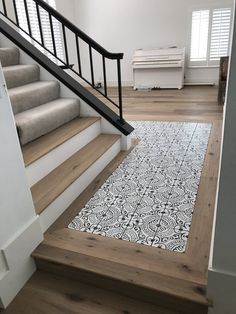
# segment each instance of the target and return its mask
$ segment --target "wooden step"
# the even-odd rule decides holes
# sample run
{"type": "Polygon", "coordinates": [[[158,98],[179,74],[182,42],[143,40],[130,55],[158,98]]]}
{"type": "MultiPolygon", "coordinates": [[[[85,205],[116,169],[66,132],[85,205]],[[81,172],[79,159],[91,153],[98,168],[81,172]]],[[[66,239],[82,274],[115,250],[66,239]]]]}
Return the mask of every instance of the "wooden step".
{"type": "Polygon", "coordinates": [[[84,147],[72,156],[37,183],[31,188],[32,195],[37,215],[40,214],[46,208],[61,194],[74,182],[114,144],[120,139],[119,135],[102,134],[97,137],[84,147]]]}
{"type": "MultiPolygon", "coordinates": [[[[62,274],[106,289],[113,290],[131,297],[136,297],[146,302],[154,303],[162,307],[169,307],[170,310],[178,310],[187,314],[192,313],[196,314],[207,313],[208,303],[206,298],[205,285],[186,280],[156,272],[155,267],[150,264],[142,267],[136,263],[137,256],[144,253],[142,244],[140,246],[139,252],[132,250],[132,244],[125,241],[117,240],[66,229],[47,234],[44,243],[39,246],[33,255],[36,259],[37,264],[40,269],[62,274]],[[119,255],[126,257],[118,259],[116,258],[118,247],[120,242],[127,247],[126,256],[123,253],[119,255]],[[126,262],[129,257],[130,263],[126,262]],[[107,243],[107,238],[110,242],[110,244],[107,243]],[[111,250],[113,243],[113,252],[111,250]],[[104,252],[107,248],[107,253],[104,252]]],[[[151,252],[154,248],[147,248],[151,252]]],[[[158,263],[158,259],[154,262],[158,263]]]]}
{"type": "Polygon", "coordinates": [[[114,238],[97,235],[78,231],[64,227],[54,231],[53,228],[45,236],[44,244],[53,247],[91,256],[96,258],[118,263],[122,260],[122,263],[128,266],[134,267],[153,272],[160,273],[164,275],[182,280],[183,279],[190,282],[194,282],[200,286],[206,286],[207,283],[205,277],[199,271],[195,270],[189,264],[187,267],[187,262],[185,254],[173,252],[131,242],[120,240],[114,240],[114,238]],[[170,257],[174,254],[176,254],[176,258],[174,260],[170,258],[166,261],[166,254],[170,257]]]}
{"type": "Polygon", "coordinates": [[[80,118],[77,118],[49,133],[30,143],[22,147],[22,151],[25,164],[26,167],[45,155],[74,136],[87,128],[96,122],[101,119],[98,117],[84,117],[80,118]]]}
{"type": "Polygon", "coordinates": [[[38,270],[6,310],[3,311],[4,314],[13,314],[17,313],[24,314],[64,314],[68,313],[73,314],[154,314],[180,314],[179,312],[171,311],[149,303],[147,303],[120,295],[113,292],[82,283],[70,278],[66,278],[38,270]]]}

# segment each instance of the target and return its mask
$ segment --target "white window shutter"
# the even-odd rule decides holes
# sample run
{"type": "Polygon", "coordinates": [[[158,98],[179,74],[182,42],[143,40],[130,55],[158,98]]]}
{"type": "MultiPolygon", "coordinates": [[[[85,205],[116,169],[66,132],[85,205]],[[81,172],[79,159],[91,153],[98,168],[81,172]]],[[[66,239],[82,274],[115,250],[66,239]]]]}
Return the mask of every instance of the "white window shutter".
{"type": "Polygon", "coordinates": [[[227,56],[229,52],[230,33],[231,21],[231,9],[229,8],[220,8],[222,9],[217,9],[213,10],[212,21],[211,37],[210,50],[210,61],[212,61],[219,60],[221,56],[227,56]]]}
{"type": "Polygon", "coordinates": [[[190,61],[195,62],[203,61],[207,61],[208,45],[209,29],[210,11],[208,10],[201,10],[199,11],[193,11],[192,14],[192,25],[191,44],[190,61]]]}
{"type": "MultiPolygon", "coordinates": [[[[48,13],[43,9],[39,7],[43,36],[45,46],[49,51],[53,52],[53,45],[51,32],[49,18],[48,13]]],[[[32,0],[28,0],[27,3],[28,9],[31,28],[33,38],[40,42],[41,42],[40,30],[39,27],[36,8],[35,2],[32,0]]],[[[57,56],[62,60],[64,60],[64,52],[60,27],[60,23],[52,17],[53,25],[57,56]]],[[[25,11],[24,0],[16,0],[16,4],[18,15],[19,23],[20,27],[28,33],[29,32],[28,27],[25,11]]],[[[39,44],[35,43],[36,47],[47,55],[53,61],[57,62],[56,58],[55,58],[48,52],[42,48],[39,44]]],[[[55,0],[43,0],[47,3],[55,9],[56,9],[56,5],[55,0]]],[[[21,34],[28,38],[23,31],[21,34]]]]}

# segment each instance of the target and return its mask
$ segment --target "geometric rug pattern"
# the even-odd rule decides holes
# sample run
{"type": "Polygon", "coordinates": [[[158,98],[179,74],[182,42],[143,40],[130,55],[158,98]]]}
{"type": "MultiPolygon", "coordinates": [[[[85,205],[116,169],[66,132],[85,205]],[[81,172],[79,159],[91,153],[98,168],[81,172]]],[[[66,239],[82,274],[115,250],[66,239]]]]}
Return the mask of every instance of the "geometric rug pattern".
{"type": "Polygon", "coordinates": [[[139,139],[139,143],[125,159],[89,201],[68,226],[68,228],[81,231],[142,244],[178,252],[185,252],[197,193],[212,124],[202,123],[170,122],[142,121],[130,121],[135,129],[133,136],[139,139]]]}

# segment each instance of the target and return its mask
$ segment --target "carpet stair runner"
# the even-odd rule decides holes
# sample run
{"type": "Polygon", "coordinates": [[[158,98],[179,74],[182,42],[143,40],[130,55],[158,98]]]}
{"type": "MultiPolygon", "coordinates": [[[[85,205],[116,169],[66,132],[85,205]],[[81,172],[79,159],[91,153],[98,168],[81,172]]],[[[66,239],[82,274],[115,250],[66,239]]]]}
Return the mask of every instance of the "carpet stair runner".
{"type": "Polygon", "coordinates": [[[15,118],[19,139],[22,146],[50,132],[74,119],[79,116],[80,110],[80,106],[79,99],[67,98],[60,98],[60,84],[56,81],[40,81],[40,69],[37,64],[31,65],[24,65],[20,64],[20,54],[17,48],[11,47],[13,48],[0,48],[0,57],[12,107],[15,118]]]}

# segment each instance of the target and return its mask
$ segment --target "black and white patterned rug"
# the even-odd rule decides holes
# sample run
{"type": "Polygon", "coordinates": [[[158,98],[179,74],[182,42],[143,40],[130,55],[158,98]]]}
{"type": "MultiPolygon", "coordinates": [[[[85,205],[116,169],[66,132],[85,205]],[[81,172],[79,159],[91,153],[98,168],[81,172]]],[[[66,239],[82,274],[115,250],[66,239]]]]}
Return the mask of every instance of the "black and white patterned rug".
{"type": "Polygon", "coordinates": [[[211,124],[201,123],[140,121],[129,122],[135,127],[134,136],[141,140],[138,144],[67,227],[73,229],[147,245],[179,252],[185,252],[194,207],[209,137],[211,129],[211,124]]]}

